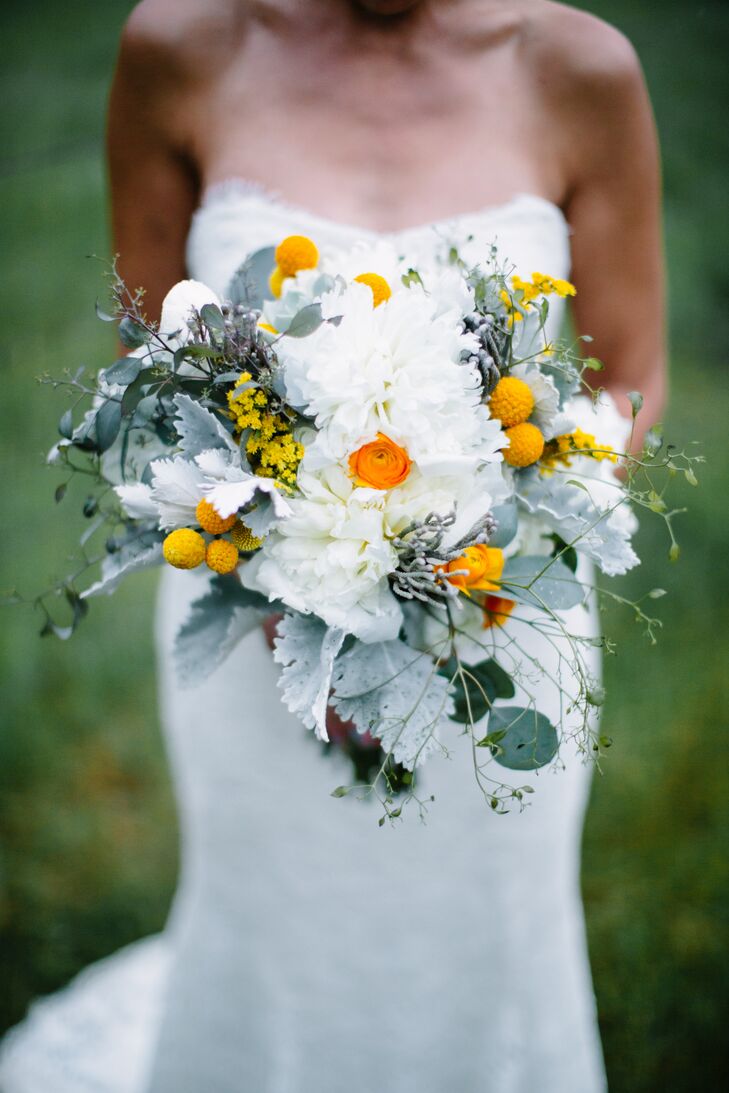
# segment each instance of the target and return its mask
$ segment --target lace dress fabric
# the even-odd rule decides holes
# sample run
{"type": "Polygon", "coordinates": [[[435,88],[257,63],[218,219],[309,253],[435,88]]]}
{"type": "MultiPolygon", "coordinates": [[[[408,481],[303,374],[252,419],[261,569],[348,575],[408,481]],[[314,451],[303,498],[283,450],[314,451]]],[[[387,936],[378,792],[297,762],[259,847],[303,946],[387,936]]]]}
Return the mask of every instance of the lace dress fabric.
{"type": "MultiPolygon", "coordinates": [[[[179,690],[169,656],[173,634],[201,587],[198,575],[165,571],[157,611],[162,714],[179,798],[184,862],[169,925],[161,936],[135,944],[84,972],[66,990],[35,1004],[25,1022],[7,1037],[0,1061],[0,1090],[9,1093],[340,1093],[595,1093],[605,1088],[586,949],[579,886],[580,837],[591,772],[567,746],[564,769],[517,777],[535,787],[529,808],[502,816],[492,814],[475,784],[470,745],[464,736],[449,741],[450,759],[433,758],[425,772],[421,795],[435,794],[423,825],[413,808],[404,823],[378,828],[375,804],[329,796],[346,775],[280,703],[276,668],[260,630],[249,635],[222,668],[196,690],[179,690]]],[[[296,209],[248,184],[233,182],[212,189],[194,219],[188,245],[189,274],[221,292],[245,253],[297,231],[309,234],[322,246],[377,239],[377,235],[296,209]]],[[[563,278],[569,271],[568,227],[557,207],[525,194],[502,206],[389,235],[408,254],[433,245],[435,237],[453,238],[473,260],[495,241],[523,275],[538,269],[563,278]]],[[[523,641],[548,671],[559,671],[557,650],[532,633],[523,641]]],[[[570,629],[595,634],[594,614],[578,607],[570,613],[570,629]]],[[[559,697],[553,685],[543,682],[538,705],[557,717],[559,697]]]]}

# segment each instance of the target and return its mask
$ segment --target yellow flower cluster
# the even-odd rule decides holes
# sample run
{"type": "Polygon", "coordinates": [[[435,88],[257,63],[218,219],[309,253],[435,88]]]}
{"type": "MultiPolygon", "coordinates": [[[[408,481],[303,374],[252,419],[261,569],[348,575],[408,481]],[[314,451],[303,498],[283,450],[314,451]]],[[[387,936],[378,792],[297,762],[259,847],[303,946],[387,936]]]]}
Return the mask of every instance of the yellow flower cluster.
{"type": "Polygon", "coordinates": [[[543,458],[544,470],[550,474],[556,464],[560,464],[567,467],[571,465],[571,458],[578,454],[590,457],[599,461],[607,459],[612,462],[617,462],[618,456],[610,446],[598,444],[594,436],[578,429],[570,433],[561,435],[551,440],[546,444],[543,458]]]}
{"type": "Polygon", "coordinates": [[[512,289],[511,293],[505,289],[500,290],[499,296],[507,311],[510,325],[523,320],[524,316],[523,311],[527,310],[537,297],[555,294],[562,298],[576,295],[575,286],[566,280],[549,276],[538,272],[533,272],[531,281],[527,281],[516,275],[512,276],[511,281],[512,289]]]}
{"type": "Polygon", "coordinates": [[[263,389],[253,386],[246,386],[251,380],[251,374],[244,371],[227,397],[230,415],[240,433],[247,431],[246,450],[255,473],[263,477],[274,478],[286,487],[295,486],[298,467],[304,453],[303,445],[293,439],[289,422],[282,415],[270,412],[268,396],[263,389]]]}

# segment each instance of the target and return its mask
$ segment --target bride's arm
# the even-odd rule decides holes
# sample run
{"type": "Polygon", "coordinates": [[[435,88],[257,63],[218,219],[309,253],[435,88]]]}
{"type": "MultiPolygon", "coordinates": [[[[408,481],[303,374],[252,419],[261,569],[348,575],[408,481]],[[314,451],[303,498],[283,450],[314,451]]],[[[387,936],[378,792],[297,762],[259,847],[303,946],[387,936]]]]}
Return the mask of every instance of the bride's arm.
{"type": "Polygon", "coordinates": [[[188,75],[170,43],[146,16],[142,21],[135,12],[124,31],[110,97],[107,138],[114,248],[119,255],[119,271],[130,288],[145,288],[145,311],[149,318],[158,318],[164,296],[172,285],[185,277],[185,242],[198,194],[197,180],[186,145],[186,119],[192,106],[188,75]]]}
{"type": "Polygon", "coordinates": [[[630,44],[613,29],[600,24],[599,39],[581,60],[582,71],[570,105],[570,145],[565,152],[571,159],[571,191],[566,212],[572,228],[573,276],[578,292],[573,305],[577,329],[588,333],[595,339],[586,351],[604,361],[605,372],[595,378],[613,394],[622,413],[631,414],[626,392],[638,389],[646,399],[637,423],[635,440],[639,445],[644,431],[662,416],[665,394],[664,269],[661,222],[661,193],[659,155],[653,115],[639,64],[630,44]]]}

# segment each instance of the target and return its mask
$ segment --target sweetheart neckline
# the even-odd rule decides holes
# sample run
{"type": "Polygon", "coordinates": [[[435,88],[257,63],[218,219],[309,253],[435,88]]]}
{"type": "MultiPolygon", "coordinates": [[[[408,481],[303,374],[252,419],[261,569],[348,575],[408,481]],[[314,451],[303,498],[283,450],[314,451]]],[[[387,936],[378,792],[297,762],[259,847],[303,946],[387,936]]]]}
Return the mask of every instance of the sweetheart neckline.
{"type": "Polygon", "coordinates": [[[456,223],[487,217],[514,210],[520,205],[529,204],[551,213],[569,232],[569,224],[563,211],[557,204],[539,194],[527,192],[521,192],[504,201],[465,211],[441,218],[390,231],[383,231],[332,219],[286,199],[277,192],[254,180],[233,176],[209,184],[204,190],[195,217],[207,209],[232,197],[260,200],[301,219],[305,219],[328,228],[377,239],[396,239],[428,230],[448,227],[456,223]]]}

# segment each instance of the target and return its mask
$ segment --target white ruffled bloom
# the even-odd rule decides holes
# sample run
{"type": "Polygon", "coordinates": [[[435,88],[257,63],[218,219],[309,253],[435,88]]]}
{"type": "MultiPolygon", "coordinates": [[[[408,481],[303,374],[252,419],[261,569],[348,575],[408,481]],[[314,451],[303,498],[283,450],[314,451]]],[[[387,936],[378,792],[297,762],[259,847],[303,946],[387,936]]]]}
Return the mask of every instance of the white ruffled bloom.
{"type": "Polygon", "coordinates": [[[386,536],[385,497],[384,492],[356,487],[343,469],[333,466],[318,475],[300,470],[298,485],[302,495],[289,500],[291,515],[271,532],[261,549],[241,572],[242,583],[305,613],[317,614],[330,626],[337,626],[367,642],[388,640],[397,636],[402,620],[401,609],[385,580],[396,564],[395,553],[386,536]]]}
{"type": "Polygon", "coordinates": [[[481,403],[480,377],[476,369],[460,361],[462,350],[474,348],[474,339],[445,318],[433,320],[431,306],[422,291],[405,291],[373,309],[371,291],[366,285],[352,284],[343,293],[330,293],[321,300],[324,315],[343,315],[338,325],[326,322],[307,339],[280,339],[279,352],[289,402],[314,417],[319,434],[307,453],[310,467],[339,461],[381,432],[406,449],[410,458],[425,468],[428,461],[469,454],[484,460],[501,460],[499,450],[504,441],[499,422],[489,419],[488,409],[481,403]]]}

